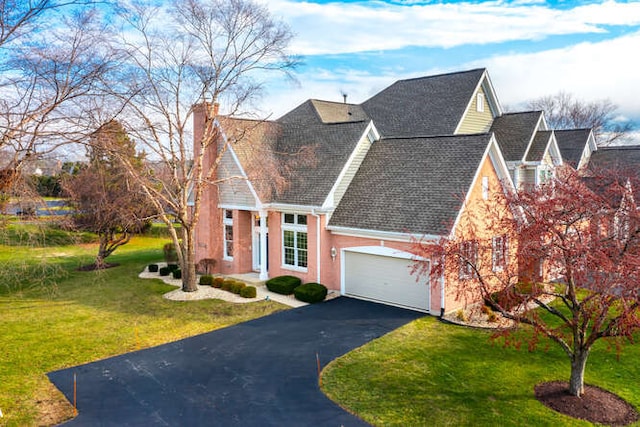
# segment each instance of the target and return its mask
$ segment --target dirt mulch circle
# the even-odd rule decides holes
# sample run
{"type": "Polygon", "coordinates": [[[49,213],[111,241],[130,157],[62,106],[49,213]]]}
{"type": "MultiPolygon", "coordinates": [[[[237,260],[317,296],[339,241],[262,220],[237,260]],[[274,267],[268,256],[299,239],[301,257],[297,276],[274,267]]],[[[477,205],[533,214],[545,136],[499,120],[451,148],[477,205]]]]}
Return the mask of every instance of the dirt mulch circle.
{"type": "Polygon", "coordinates": [[[556,411],[569,416],[595,423],[614,426],[624,426],[640,420],[640,415],[633,406],[613,393],[592,385],[584,385],[584,395],[579,398],[568,393],[568,382],[558,381],[540,383],[534,387],[535,396],[544,405],[556,411]]]}
{"type": "Polygon", "coordinates": [[[90,264],[81,266],[76,269],[79,271],[91,271],[102,270],[119,266],[121,264],[117,263],[105,263],[103,267],[101,268],[96,268],[98,267],[94,264],[90,264]]]}

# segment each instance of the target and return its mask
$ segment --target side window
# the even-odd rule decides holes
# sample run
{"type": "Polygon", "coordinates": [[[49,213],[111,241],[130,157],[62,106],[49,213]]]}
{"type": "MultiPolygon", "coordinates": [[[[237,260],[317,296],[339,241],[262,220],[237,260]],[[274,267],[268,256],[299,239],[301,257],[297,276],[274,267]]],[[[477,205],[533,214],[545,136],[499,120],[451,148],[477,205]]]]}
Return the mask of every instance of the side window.
{"type": "Polygon", "coordinates": [[[502,271],[507,266],[508,256],[508,240],[506,236],[498,236],[492,238],[492,270],[495,272],[502,271]]]}
{"type": "Polygon", "coordinates": [[[224,239],[223,254],[223,258],[228,259],[233,259],[233,211],[224,209],[223,214],[223,233],[224,239]]]}
{"type": "Polygon", "coordinates": [[[477,264],[477,260],[478,246],[476,241],[465,241],[460,243],[459,256],[459,279],[467,279],[475,277],[475,269],[477,264]]]}

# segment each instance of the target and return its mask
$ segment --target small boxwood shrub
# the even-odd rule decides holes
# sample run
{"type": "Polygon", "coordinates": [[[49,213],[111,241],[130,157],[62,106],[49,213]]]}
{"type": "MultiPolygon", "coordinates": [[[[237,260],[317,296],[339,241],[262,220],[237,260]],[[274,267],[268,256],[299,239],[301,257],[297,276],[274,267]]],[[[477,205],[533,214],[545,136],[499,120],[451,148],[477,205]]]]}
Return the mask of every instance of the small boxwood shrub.
{"type": "Polygon", "coordinates": [[[237,294],[239,295],[241,291],[246,285],[245,283],[238,281],[233,281],[233,283],[231,285],[230,290],[232,293],[237,294]]]}
{"type": "Polygon", "coordinates": [[[215,277],[213,280],[212,286],[215,288],[221,288],[224,281],[224,278],[222,277],[215,277]]]}
{"type": "Polygon", "coordinates": [[[148,271],[151,272],[158,272],[159,268],[160,267],[156,264],[149,264],[148,267],[148,271]]]}
{"type": "Polygon", "coordinates": [[[171,272],[171,270],[167,267],[161,267],[159,270],[159,275],[162,276],[168,276],[171,272]]]}
{"type": "Polygon", "coordinates": [[[324,285],[317,283],[306,283],[295,288],[294,292],[295,298],[301,301],[309,303],[313,303],[320,302],[324,300],[327,294],[327,289],[324,285]]]}
{"type": "Polygon", "coordinates": [[[254,298],[257,296],[257,292],[256,287],[252,286],[244,286],[240,291],[240,296],[244,298],[254,298]]]}
{"type": "Polygon", "coordinates": [[[214,280],[213,276],[209,275],[201,275],[199,279],[199,285],[210,286],[212,286],[214,281],[214,280]]]}
{"type": "Polygon", "coordinates": [[[232,286],[234,282],[234,280],[229,279],[225,279],[222,283],[221,289],[225,290],[226,291],[230,291],[232,286]]]}
{"type": "Polygon", "coordinates": [[[179,265],[177,264],[168,264],[167,267],[171,273],[172,272],[175,271],[179,269],[179,265]]]}
{"type": "Polygon", "coordinates": [[[273,292],[285,295],[289,295],[293,293],[296,288],[301,285],[301,279],[294,276],[284,275],[286,276],[281,276],[275,277],[266,281],[266,285],[269,290],[273,292]]]}
{"type": "Polygon", "coordinates": [[[182,277],[181,270],[179,269],[175,270],[172,273],[174,279],[181,279],[182,277]]]}

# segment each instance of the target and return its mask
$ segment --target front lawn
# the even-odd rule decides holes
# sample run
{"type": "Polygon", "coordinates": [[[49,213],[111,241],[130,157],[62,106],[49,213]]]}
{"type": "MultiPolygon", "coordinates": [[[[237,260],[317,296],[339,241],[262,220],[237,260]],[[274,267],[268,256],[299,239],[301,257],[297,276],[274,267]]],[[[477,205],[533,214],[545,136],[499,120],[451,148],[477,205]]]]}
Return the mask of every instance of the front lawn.
{"type": "Polygon", "coordinates": [[[72,408],[48,380],[45,374],[52,371],[176,340],[259,317],[284,309],[279,303],[265,301],[249,304],[233,304],[217,300],[178,302],[164,299],[161,295],[175,288],[159,280],[139,279],[138,275],[147,263],[162,260],[162,246],[166,238],[139,237],[117,251],[107,260],[121,265],[101,272],[79,272],[76,267],[92,261],[96,249],[94,244],[42,247],[16,244],[15,236],[10,236],[11,246],[0,245],[1,278],[0,291],[0,407],[3,416],[0,420],[1,426],[49,425],[58,423],[72,415],[72,408]]]}
{"type": "MultiPolygon", "coordinates": [[[[334,361],[322,373],[322,388],[329,397],[348,410],[376,426],[518,426],[526,425],[547,426],[567,426],[592,425],[559,414],[543,406],[534,398],[533,387],[540,382],[554,380],[569,380],[569,363],[567,357],[552,344],[547,347],[544,341],[534,352],[529,352],[525,342],[520,350],[504,347],[502,342],[491,342],[487,332],[442,323],[431,316],[413,322],[334,361]]],[[[615,349],[608,349],[605,342],[596,345],[588,361],[585,382],[610,390],[640,409],[640,345],[626,345],[618,359],[615,349]]]]}

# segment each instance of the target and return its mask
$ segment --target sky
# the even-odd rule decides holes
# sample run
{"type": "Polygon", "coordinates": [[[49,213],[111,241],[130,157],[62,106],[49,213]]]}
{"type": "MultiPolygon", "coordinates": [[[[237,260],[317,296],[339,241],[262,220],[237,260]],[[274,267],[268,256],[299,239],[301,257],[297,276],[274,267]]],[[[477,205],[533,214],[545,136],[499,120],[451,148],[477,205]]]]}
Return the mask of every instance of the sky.
{"type": "Polygon", "coordinates": [[[267,91],[261,105],[262,110],[276,118],[308,99],[320,99],[341,102],[345,93],[349,103],[361,103],[396,80],[486,67],[502,106],[517,111],[527,100],[564,91],[583,101],[607,99],[618,105],[620,117],[633,120],[640,126],[640,1],[506,0],[484,1],[466,1],[380,0],[376,1],[268,0],[266,4],[272,15],[288,24],[294,34],[289,53],[302,56],[302,63],[295,72],[295,82],[278,77],[267,82],[267,91]]]}

